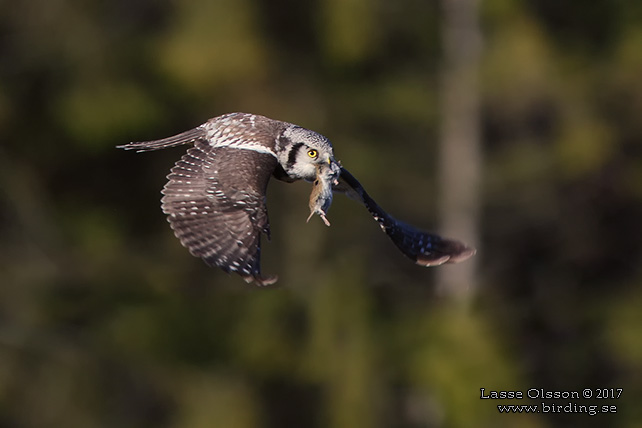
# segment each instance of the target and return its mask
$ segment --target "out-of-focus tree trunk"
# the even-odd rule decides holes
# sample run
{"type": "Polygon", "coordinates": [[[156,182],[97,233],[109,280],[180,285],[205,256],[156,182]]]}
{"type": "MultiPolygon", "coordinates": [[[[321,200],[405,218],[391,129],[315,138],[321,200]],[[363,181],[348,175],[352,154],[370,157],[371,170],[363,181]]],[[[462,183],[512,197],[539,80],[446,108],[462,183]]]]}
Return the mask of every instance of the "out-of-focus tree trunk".
{"type": "MultiPolygon", "coordinates": [[[[459,239],[476,247],[478,243],[478,227],[481,168],[479,88],[479,60],[482,42],[478,19],[478,0],[442,0],[442,14],[443,63],[441,75],[441,127],[439,161],[438,170],[440,231],[443,235],[459,239]]],[[[442,267],[438,270],[438,291],[442,294],[464,299],[473,295],[475,288],[478,256],[459,264],[442,267]]]]}

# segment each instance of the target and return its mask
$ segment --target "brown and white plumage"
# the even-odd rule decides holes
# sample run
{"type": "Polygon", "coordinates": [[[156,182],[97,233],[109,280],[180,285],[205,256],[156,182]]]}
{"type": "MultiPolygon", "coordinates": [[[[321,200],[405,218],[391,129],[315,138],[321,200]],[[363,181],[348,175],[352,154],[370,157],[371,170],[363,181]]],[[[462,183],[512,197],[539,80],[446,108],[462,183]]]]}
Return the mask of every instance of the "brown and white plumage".
{"type": "Polygon", "coordinates": [[[475,250],[460,243],[421,231],[390,216],[367,194],[359,182],[335,160],[332,146],[327,138],[319,134],[292,124],[245,113],[231,113],[211,119],[201,126],[168,138],[152,141],[131,143],[120,147],[127,150],[150,151],[189,143],[194,144],[171,170],[163,190],[162,207],[175,234],[183,245],[194,255],[201,258],[209,265],[219,267],[225,271],[238,273],[248,282],[253,281],[260,285],[272,284],[277,280],[277,276],[262,276],[260,267],[261,235],[265,234],[269,238],[270,230],[266,202],[266,188],[271,176],[287,182],[303,179],[314,183],[310,202],[311,216],[316,213],[329,225],[326,215],[332,200],[332,191],[347,193],[365,205],[373,217],[401,251],[420,265],[428,266],[461,261],[473,255],[475,250]]]}
{"type": "Polygon", "coordinates": [[[264,278],[260,274],[260,248],[261,232],[269,236],[269,223],[265,198],[268,181],[278,162],[271,155],[249,151],[214,147],[201,140],[196,140],[195,145],[173,167],[163,190],[162,208],[179,240],[195,256],[201,257],[209,266],[217,266],[228,272],[236,272],[248,280],[254,280],[261,284],[268,284],[276,281],[275,277],[264,278]]]}

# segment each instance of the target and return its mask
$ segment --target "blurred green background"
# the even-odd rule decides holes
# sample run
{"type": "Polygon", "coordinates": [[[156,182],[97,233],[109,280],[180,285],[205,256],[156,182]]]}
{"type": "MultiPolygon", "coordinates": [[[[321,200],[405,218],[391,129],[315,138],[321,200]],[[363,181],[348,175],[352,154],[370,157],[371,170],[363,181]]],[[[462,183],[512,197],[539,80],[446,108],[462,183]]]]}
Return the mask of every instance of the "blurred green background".
{"type": "MultiPolygon", "coordinates": [[[[0,427],[603,427],[642,427],[642,233],[642,2],[628,1],[485,0],[471,13],[482,34],[468,67],[478,79],[462,93],[473,98],[471,151],[479,141],[474,207],[466,211],[477,236],[451,229],[448,234],[475,242],[479,250],[473,262],[426,270],[405,259],[378,229],[365,210],[346,198],[335,197],[328,229],[317,219],[306,224],[309,184],[272,182],[268,188],[273,240],[264,245],[263,271],[281,275],[278,286],[260,289],[205,265],[179,245],[160,210],[160,189],[183,148],[138,155],[115,149],[115,145],[170,136],[226,112],[246,111],[290,122],[321,132],[333,141],[336,155],[391,214],[426,229],[441,230],[449,211],[439,216],[442,198],[458,194],[437,176],[453,167],[441,164],[448,90],[459,83],[444,84],[450,65],[444,2],[413,0],[113,0],[32,0],[0,4],[0,427]],[[491,400],[479,400],[481,389],[581,390],[585,388],[624,388],[622,399],[582,403],[618,405],[616,415],[563,414],[501,415],[491,400]],[[440,276],[465,271],[458,294],[439,286],[440,276]]],[[[512,404],[538,404],[537,399],[512,404]]]]}

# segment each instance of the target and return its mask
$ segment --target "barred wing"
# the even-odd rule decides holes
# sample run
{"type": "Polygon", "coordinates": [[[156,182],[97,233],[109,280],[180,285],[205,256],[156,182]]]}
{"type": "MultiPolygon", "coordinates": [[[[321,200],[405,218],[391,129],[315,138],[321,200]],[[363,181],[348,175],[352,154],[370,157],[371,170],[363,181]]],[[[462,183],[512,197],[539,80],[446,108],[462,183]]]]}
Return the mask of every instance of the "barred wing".
{"type": "Polygon", "coordinates": [[[267,184],[278,163],[272,155],[249,150],[224,147],[213,147],[201,139],[195,139],[195,144],[173,167],[163,190],[162,207],[178,239],[193,255],[202,258],[209,266],[216,266],[227,272],[236,272],[249,282],[256,281],[260,286],[275,283],[277,276],[262,277],[260,270],[261,233],[269,234],[269,223],[265,199],[267,184]]]}

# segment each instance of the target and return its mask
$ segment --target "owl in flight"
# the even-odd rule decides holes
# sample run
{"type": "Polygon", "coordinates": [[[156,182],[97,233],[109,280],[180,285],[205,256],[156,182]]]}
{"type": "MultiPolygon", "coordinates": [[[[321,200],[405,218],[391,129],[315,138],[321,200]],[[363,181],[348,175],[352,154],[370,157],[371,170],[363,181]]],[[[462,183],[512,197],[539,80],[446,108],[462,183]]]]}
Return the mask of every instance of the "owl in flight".
{"type": "Polygon", "coordinates": [[[330,141],[322,135],[296,125],[246,113],[231,113],[213,118],[198,127],[168,138],[117,146],[126,150],[149,151],[186,144],[194,144],[170,171],[167,183],[162,191],[162,208],[176,236],[192,255],[202,258],[208,265],[239,274],[245,281],[263,285],[274,284],[278,276],[262,276],[260,266],[261,234],[271,237],[266,202],[266,191],[270,176],[288,183],[302,179],[314,183],[309,203],[312,217],[316,213],[329,225],[326,215],[334,193],[344,193],[363,204],[384,232],[405,255],[421,266],[433,266],[465,260],[475,253],[474,249],[459,242],[428,233],[395,219],[382,209],[368,194],[363,187],[335,158],[330,141]]]}

